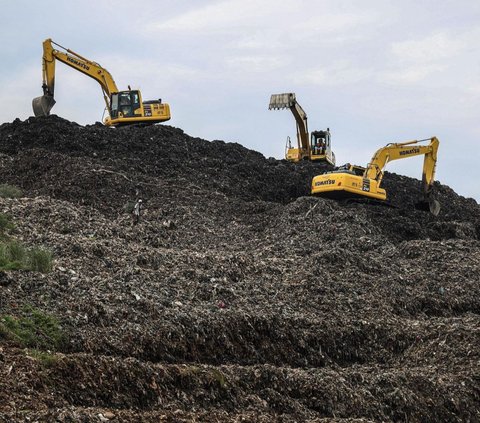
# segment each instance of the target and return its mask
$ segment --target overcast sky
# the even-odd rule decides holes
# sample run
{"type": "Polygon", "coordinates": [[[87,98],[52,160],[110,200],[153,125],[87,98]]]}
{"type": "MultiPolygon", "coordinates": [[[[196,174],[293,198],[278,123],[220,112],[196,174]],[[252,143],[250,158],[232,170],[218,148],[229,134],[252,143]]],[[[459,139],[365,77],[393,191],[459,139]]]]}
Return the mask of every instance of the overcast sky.
{"type": "MultiPolygon", "coordinates": [[[[32,116],[31,99],[42,94],[41,68],[42,40],[49,38],[99,63],[110,71],[120,89],[141,88],[144,100],[161,98],[171,106],[172,118],[169,124],[181,128],[192,136],[238,142],[267,156],[283,158],[286,136],[295,137],[295,123],[289,111],[268,111],[268,104],[271,93],[294,92],[309,116],[309,130],[330,128],[337,164],[348,162],[365,165],[376,149],[390,142],[425,138],[435,135],[441,140],[436,178],[462,195],[480,200],[480,1],[474,0],[371,0],[353,1],[331,0],[177,0],[135,1],[111,0],[53,1],[1,0],[0,29],[2,36],[1,100],[0,123],[32,116]]],[[[51,112],[83,125],[101,120],[105,106],[98,83],[62,64],[57,64],[56,105],[51,112]]],[[[386,169],[415,177],[421,177],[422,158],[392,162],[386,169]]]]}

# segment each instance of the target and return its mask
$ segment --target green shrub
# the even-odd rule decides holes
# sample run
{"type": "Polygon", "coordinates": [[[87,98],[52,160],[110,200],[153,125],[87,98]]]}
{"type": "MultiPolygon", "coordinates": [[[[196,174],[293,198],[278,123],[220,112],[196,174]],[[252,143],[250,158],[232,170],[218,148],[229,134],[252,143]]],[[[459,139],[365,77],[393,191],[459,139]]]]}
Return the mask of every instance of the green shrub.
{"type": "Polygon", "coordinates": [[[6,260],[2,258],[0,260],[0,270],[3,271],[16,270],[20,270],[25,269],[23,263],[19,262],[14,262],[6,260]]]}
{"type": "Polygon", "coordinates": [[[136,202],[131,200],[130,200],[125,203],[123,207],[124,212],[130,214],[133,212],[136,202]]]}
{"type": "Polygon", "coordinates": [[[19,243],[15,242],[8,242],[0,243],[0,270],[19,270],[24,268],[25,253],[25,249],[19,243]]]}
{"type": "Polygon", "coordinates": [[[12,185],[4,184],[0,184],[0,197],[7,198],[17,198],[21,197],[23,193],[22,192],[18,187],[12,185]]]}
{"type": "Polygon", "coordinates": [[[11,217],[3,213],[0,213],[0,231],[2,234],[7,230],[15,229],[13,228],[15,227],[11,219],[11,217]]]}
{"type": "Polygon", "coordinates": [[[45,313],[40,310],[28,307],[23,310],[22,316],[17,317],[6,315],[0,318],[0,335],[21,345],[22,347],[49,350],[57,350],[62,347],[65,341],[65,337],[57,319],[54,317],[45,313]]]}
{"type": "Polygon", "coordinates": [[[6,246],[6,250],[10,260],[13,261],[24,262],[26,258],[27,254],[25,247],[20,243],[16,241],[10,241],[6,246]]]}
{"type": "Polygon", "coordinates": [[[215,369],[211,369],[210,372],[209,377],[212,382],[219,385],[219,386],[223,388],[226,384],[226,380],[225,375],[221,372],[215,369]]]}
{"type": "Polygon", "coordinates": [[[24,245],[19,242],[14,240],[0,242],[0,270],[30,270],[45,273],[50,272],[53,267],[53,259],[52,254],[49,250],[38,248],[27,249],[24,245]]]}
{"type": "Polygon", "coordinates": [[[58,360],[58,356],[54,354],[36,349],[31,349],[26,351],[27,355],[35,359],[41,363],[44,367],[52,367],[58,360]]]}
{"type": "Polygon", "coordinates": [[[28,251],[27,267],[29,270],[38,271],[44,273],[50,272],[53,267],[53,260],[52,253],[48,250],[40,248],[34,248],[28,251]]]}
{"type": "Polygon", "coordinates": [[[19,269],[38,271],[44,273],[51,271],[53,267],[53,262],[52,253],[48,250],[40,248],[34,248],[28,249],[21,243],[12,239],[4,232],[15,228],[10,216],[0,212],[0,270],[21,270],[19,269]]]}

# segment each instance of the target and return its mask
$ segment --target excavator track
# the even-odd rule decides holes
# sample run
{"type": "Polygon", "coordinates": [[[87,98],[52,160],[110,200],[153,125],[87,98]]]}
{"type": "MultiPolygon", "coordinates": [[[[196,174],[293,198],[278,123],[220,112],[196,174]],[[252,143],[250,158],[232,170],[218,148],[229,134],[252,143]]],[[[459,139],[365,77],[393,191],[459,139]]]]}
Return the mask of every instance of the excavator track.
{"type": "Polygon", "coordinates": [[[338,199],[339,203],[344,205],[355,204],[365,204],[390,208],[398,209],[399,207],[386,200],[380,200],[369,198],[346,198],[342,199],[338,199]]]}
{"type": "MultiPolygon", "coordinates": [[[[338,199],[339,203],[344,205],[355,204],[366,204],[376,206],[380,206],[390,208],[399,209],[400,207],[394,204],[387,200],[380,200],[369,198],[345,198],[343,199],[338,199]]],[[[440,212],[441,208],[440,204],[437,200],[420,201],[414,204],[414,209],[425,212],[429,212],[433,215],[437,217],[440,212]]]]}

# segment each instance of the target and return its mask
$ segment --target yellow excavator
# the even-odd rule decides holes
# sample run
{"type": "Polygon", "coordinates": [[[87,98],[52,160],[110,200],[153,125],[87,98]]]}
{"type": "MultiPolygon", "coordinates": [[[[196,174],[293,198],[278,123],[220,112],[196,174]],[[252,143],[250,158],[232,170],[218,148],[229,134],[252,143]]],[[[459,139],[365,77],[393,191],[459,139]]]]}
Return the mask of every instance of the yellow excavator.
{"type": "Polygon", "coordinates": [[[422,182],[424,198],[416,206],[420,209],[429,211],[436,216],[440,210],[440,204],[433,197],[432,193],[439,142],[436,136],[428,139],[389,144],[377,150],[366,168],[348,164],[330,172],[315,176],[312,181],[311,194],[333,198],[364,198],[378,200],[387,200],[386,191],[380,187],[384,172],[384,168],[389,161],[404,159],[420,155],[424,155],[422,182]],[[429,141],[426,145],[421,143],[429,141]]]}
{"type": "Polygon", "coordinates": [[[325,161],[335,167],[335,156],[331,149],[331,138],[329,128],[325,131],[312,131],[309,138],[307,119],[306,113],[296,100],[295,93],[284,93],[282,94],[272,94],[270,100],[269,109],[277,110],[289,108],[295,118],[297,131],[297,147],[292,147],[291,141],[288,136],[285,155],[286,160],[294,162],[298,162],[302,160],[325,161]]]}
{"type": "Polygon", "coordinates": [[[103,122],[108,126],[118,126],[134,124],[150,124],[167,121],[171,118],[169,105],[164,103],[160,100],[143,101],[140,90],[132,90],[129,85],[128,90],[119,91],[111,74],[104,68],[98,64],[85,58],[69,49],[65,48],[47,38],[43,43],[43,95],[33,99],[32,104],[35,117],[48,116],[55,103],[54,97],[55,79],[55,65],[57,60],[96,80],[101,86],[106,105],[108,115],[103,122]]]}

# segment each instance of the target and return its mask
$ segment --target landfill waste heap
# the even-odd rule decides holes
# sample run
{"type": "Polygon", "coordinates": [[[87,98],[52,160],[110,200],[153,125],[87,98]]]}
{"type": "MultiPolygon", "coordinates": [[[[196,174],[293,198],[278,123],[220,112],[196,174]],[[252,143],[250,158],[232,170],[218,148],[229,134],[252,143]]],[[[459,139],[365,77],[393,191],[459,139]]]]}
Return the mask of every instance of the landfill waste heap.
{"type": "Polygon", "coordinates": [[[84,126],[52,116],[0,124],[0,183],[21,189],[21,196],[0,198],[0,212],[14,223],[0,232],[26,246],[47,248],[54,258],[51,272],[7,269],[0,272],[0,422],[42,421],[71,422],[222,422],[239,421],[262,422],[479,422],[480,414],[480,208],[475,200],[462,197],[437,181],[434,186],[442,209],[438,217],[413,209],[420,194],[419,180],[387,173],[383,182],[394,207],[317,198],[309,195],[311,177],[327,169],[326,164],[306,162],[297,164],[265,157],[238,144],[192,138],[179,129],[167,126],[107,128],[99,124],[84,126]],[[139,221],[134,225],[128,209],[139,195],[144,203],[139,221]]]}

